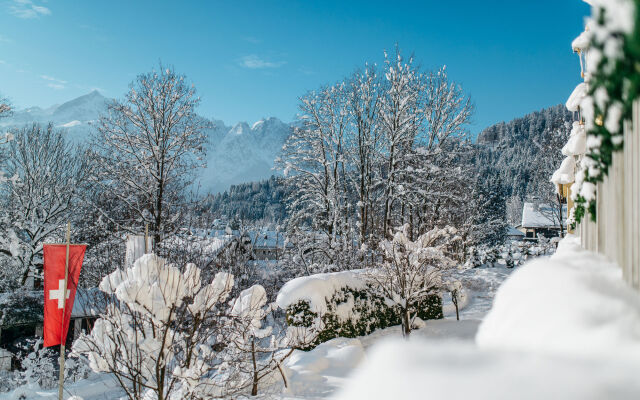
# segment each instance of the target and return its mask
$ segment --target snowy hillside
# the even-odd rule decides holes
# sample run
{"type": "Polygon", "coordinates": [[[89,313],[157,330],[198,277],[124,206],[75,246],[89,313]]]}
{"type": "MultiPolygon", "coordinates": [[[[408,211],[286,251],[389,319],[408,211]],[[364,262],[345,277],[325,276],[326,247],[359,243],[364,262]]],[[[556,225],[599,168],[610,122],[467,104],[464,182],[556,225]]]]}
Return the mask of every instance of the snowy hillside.
{"type": "MultiPolygon", "coordinates": [[[[207,153],[207,168],[201,172],[198,180],[202,187],[201,191],[215,193],[227,190],[231,185],[266,179],[277,172],[272,170],[274,161],[290,132],[291,126],[275,118],[269,118],[258,121],[251,126],[244,122],[239,123],[232,127],[226,126],[221,120],[211,120],[212,128],[208,129],[209,147],[207,153]]],[[[11,117],[0,120],[0,129],[4,131],[9,128],[35,122],[44,123],[52,122],[57,128],[66,129],[70,140],[81,143],[89,139],[94,124],[101,114],[105,113],[110,100],[96,90],[88,94],[59,105],[55,105],[48,108],[32,107],[16,111],[11,117]]]]}

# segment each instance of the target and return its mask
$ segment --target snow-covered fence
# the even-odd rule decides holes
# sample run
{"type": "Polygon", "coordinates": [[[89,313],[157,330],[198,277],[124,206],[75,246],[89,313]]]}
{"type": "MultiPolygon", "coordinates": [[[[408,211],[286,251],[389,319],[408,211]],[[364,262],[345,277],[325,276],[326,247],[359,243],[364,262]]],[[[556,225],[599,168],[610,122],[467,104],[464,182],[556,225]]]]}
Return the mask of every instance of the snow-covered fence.
{"type": "Polygon", "coordinates": [[[622,269],[625,280],[635,288],[640,290],[640,103],[636,101],[633,107],[633,123],[627,123],[624,134],[624,149],[613,154],[613,161],[608,174],[601,183],[597,184],[597,222],[593,222],[586,217],[580,225],[580,233],[583,247],[603,254],[613,261],[617,262],[622,269]]]}

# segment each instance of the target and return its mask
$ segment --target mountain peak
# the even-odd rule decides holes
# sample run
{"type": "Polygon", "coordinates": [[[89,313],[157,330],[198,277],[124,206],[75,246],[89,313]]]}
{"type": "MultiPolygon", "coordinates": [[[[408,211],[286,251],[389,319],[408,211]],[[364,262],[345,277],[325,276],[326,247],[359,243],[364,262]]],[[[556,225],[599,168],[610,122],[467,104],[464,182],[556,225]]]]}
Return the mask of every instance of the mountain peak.
{"type": "Polygon", "coordinates": [[[251,129],[247,123],[245,122],[239,122],[231,129],[230,133],[234,134],[239,135],[246,133],[248,133],[251,129]]]}
{"type": "Polygon", "coordinates": [[[95,89],[85,96],[96,97],[100,97],[104,98],[104,96],[96,89],[95,89]]]}

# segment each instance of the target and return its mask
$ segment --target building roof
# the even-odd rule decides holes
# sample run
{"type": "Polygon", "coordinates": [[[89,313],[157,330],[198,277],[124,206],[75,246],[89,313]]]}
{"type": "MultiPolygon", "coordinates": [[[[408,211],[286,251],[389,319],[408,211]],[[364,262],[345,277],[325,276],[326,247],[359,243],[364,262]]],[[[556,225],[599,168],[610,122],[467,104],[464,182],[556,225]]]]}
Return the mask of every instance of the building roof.
{"type": "Polygon", "coordinates": [[[526,235],[521,231],[519,230],[514,227],[508,226],[506,229],[506,235],[509,236],[514,236],[523,237],[526,235]]]}
{"type": "Polygon", "coordinates": [[[215,238],[219,238],[225,241],[233,240],[233,238],[238,238],[244,234],[248,235],[254,249],[263,249],[284,248],[286,244],[289,248],[291,245],[287,242],[285,233],[272,230],[250,230],[243,233],[243,232],[236,230],[231,231],[231,235],[227,230],[218,230],[214,229],[207,232],[207,236],[215,238]]]}
{"type": "MultiPolygon", "coordinates": [[[[552,228],[559,229],[560,227],[554,212],[554,208],[548,204],[542,203],[537,204],[529,202],[525,202],[523,207],[522,220],[521,224],[523,228],[552,228]]],[[[563,203],[563,226],[566,226],[567,206],[563,203]]]]}

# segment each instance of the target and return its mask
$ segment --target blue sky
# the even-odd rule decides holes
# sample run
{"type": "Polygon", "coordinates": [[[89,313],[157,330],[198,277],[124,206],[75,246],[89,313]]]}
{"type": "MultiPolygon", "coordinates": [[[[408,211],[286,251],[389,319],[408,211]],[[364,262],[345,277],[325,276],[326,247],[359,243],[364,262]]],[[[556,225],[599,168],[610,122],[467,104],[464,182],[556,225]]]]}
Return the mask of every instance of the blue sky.
{"type": "Polygon", "coordinates": [[[187,75],[196,86],[202,101],[199,112],[204,116],[221,119],[230,125],[239,121],[253,122],[263,117],[275,116],[285,121],[293,120],[297,112],[297,99],[307,91],[323,84],[335,82],[366,62],[382,62],[384,48],[391,50],[397,42],[405,54],[415,53],[416,61],[426,69],[447,65],[449,77],[457,81],[472,97],[476,110],[471,130],[475,133],[491,124],[565,101],[573,88],[580,80],[578,59],[570,50],[570,41],[582,31],[584,18],[589,12],[588,6],[580,0],[490,1],[298,1],[126,1],[0,0],[0,92],[11,99],[18,108],[35,105],[45,106],[66,101],[95,89],[110,97],[122,97],[136,74],[152,70],[160,60],[187,75]]]}

